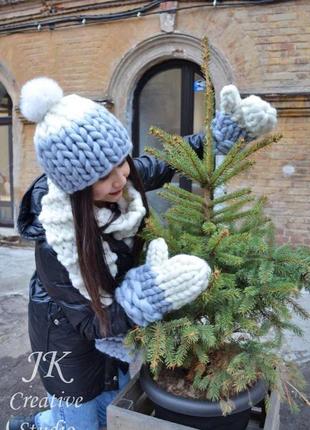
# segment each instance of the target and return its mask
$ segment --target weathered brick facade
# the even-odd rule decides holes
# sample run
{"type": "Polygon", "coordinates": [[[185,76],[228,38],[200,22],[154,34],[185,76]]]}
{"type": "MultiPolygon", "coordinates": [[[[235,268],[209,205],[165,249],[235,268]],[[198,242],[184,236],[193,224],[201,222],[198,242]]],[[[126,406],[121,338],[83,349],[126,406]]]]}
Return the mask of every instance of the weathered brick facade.
{"type": "MultiPolygon", "coordinates": [[[[257,163],[251,174],[240,178],[239,183],[251,185],[258,194],[265,194],[268,198],[268,212],[277,226],[279,240],[310,245],[310,63],[310,1],[298,0],[266,5],[255,5],[239,7],[209,7],[186,9],[177,12],[174,33],[166,35],[165,41],[169,42],[169,37],[185,35],[196,40],[206,35],[230,74],[227,80],[235,83],[243,94],[255,93],[272,102],[279,110],[279,129],[284,136],[281,142],[257,157],[257,163]]],[[[36,25],[44,19],[82,14],[104,14],[142,6],[149,2],[139,1],[122,1],[123,5],[116,8],[100,6],[101,1],[58,1],[54,9],[47,9],[57,2],[26,1],[16,2],[1,1],[0,6],[0,79],[12,98],[14,106],[14,186],[16,207],[23,192],[40,170],[37,166],[32,142],[33,126],[22,121],[18,112],[18,97],[20,89],[25,81],[39,75],[47,75],[57,80],[67,93],[75,92],[99,100],[111,98],[110,83],[122,60],[143,43],[164,33],[161,29],[159,15],[154,14],[123,20],[93,24],[87,22],[64,28],[58,25],[51,31],[42,26],[39,32],[36,25]],[[12,34],[1,33],[1,26],[22,20],[33,23],[35,30],[12,34]],[[79,10],[83,5],[88,6],[88,10],[79,10]]],[[[180,46],[171,53],[171,58],[187,58],[188,52],[180,46]]],[[[198,5],[206,2],[179,1],[170,3],[181,8],[198,5]]],[[[120,101],[112,99],[115,106],[120,101]]],[[[216,82],[217,76],[212,74],[216,82]]]]}

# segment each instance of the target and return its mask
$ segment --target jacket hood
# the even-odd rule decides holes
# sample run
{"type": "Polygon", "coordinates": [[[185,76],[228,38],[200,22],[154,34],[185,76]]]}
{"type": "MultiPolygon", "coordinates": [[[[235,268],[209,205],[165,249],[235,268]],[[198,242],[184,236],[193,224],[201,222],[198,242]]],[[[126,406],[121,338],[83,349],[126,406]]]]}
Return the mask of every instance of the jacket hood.
{"type": "Polygon", "coordinates": [[[41,202],[42,198],[48,191],[47,178],[45,174],[43,174],[35,180],[26,192],[23,197],[20,204],[20,209],[17,221],[18,230],[22,238],[29,240],[39,240],[45,238],[45,231],[43,227],[38,218],[41,211],[41,202]]]}

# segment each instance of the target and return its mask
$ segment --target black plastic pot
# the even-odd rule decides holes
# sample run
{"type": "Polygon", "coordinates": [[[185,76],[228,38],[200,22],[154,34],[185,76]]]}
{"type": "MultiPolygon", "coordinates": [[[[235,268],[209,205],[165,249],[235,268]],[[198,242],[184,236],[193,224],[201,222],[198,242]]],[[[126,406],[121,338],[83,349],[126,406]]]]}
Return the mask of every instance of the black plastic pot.
{"type": "Polygon", "coordinates": [[[165,391],[154,382],[152,378],[148,367],[144,365],[141,369],[140,376],[141,387],[154,404],[156,417],[168,421],[203,430],[245,430],[249,422],[251,407],[258,404],[265,396],[267,391],[266,386],[263,381],[258,381],[251,389],[247,390],[232,398],[235,408],[231,414],[224,416],[220,407],[220,403],[203,400],[190,399],[174,395],[165,391]]]}

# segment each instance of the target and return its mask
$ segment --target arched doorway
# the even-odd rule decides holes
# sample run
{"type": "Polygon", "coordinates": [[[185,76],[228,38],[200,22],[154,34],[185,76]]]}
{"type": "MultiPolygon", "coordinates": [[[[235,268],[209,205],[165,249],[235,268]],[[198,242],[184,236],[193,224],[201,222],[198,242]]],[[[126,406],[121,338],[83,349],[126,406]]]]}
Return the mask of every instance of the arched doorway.
{"type": "Polygon", "coordinates": [[[12,101],[3,84],[0,81],[0,226],[12,227],[14,225],[13,220],[13,156],[12,133],[12,101]]]}
{"type": "MultiPolygon", "coordinates": [[[[168,132],[177,134],[182,136],[198,132],[203,129],[204,115],[204,81],[200,66],[190,61],[173,59],[161,63],[148,70],[142,77],[138,83],[134,93],[133,104],[132,138],[134,145],[133,155],[138,156],[144,152],[145,145],[161,149],[161,143],[147,133],[151,125],[159,127],[168,132]]],[[[163,212],[168,208],[168,204],[158,197],[155,191],[148,194],[150,205],[158,211],[163,212]]],[[[175,175],[173,182],[178,183],[182,188],[191,189],[191,185],[189,181],[182,177],[175,175]]]]}

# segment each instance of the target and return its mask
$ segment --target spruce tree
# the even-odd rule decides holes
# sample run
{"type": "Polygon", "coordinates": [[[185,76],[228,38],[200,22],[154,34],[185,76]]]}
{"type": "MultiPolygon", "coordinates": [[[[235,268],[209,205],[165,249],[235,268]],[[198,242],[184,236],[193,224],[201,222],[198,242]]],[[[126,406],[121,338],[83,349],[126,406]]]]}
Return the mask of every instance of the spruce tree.
{"type": "Polygon", "coordinates": [[[249,144],[241,141],[234,145],[220,165],[216,166],[211,126],[214,115],[214,95],[208,70],[209,58],[208,42],[203,40],[203,71],[206,83],[205,142],[202,160],[183,138],[154,127],[149,132],[163,143],[163,151],[149,148],[147,152],[166,162],[182,175],[199,185],[201,193],[195,194],[171,184],[166,184],[160,195],[171,203],[171,207],[164,216],[164,221],[153,210],[142,236],[148,241],[161,236],[166,240],[171,256],[183,253],[195,255],[206,260],[212,269],[212,278],[206,291],[190,304],[168,315],[161,321],[131,331],[127,337],[126,343],[144,351],[144,359],[149,364],[155,379],[170,372],[183,376],[191,388],[191,396],[221,402],[224,411],[228,412],[231,407],[229,399],[262,378],[268,383],[271,389],[277,389],[293,403],[290,393],[296,382],[296,370],[282,359],[278,351],[282,341],[284,330],[291,330],[299,336],[302,331],[291,321],[294,312],[306,319],[310,315],[296,302],[302,287],[309,288],[309,251],[305,248],[294,248],[289,245],[278,246],[275,241],[274,225],[264,213],[265,197],[257,198],[248,187],[236,190],[229,189],[229,181],[244,171],[250,171],[254,163],[252,155],[278,142],[282,136],[273,135],[249,144]],[[214,191],[224,184],[228,192],[219,196],[214,191]]]}

